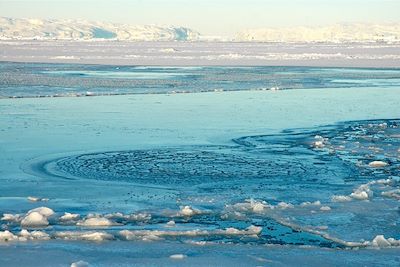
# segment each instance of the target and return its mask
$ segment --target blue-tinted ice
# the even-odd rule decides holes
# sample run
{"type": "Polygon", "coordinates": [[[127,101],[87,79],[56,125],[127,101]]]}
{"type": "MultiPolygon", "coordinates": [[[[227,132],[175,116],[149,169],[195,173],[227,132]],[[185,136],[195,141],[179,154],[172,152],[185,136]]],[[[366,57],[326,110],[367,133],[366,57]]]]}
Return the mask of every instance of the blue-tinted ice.
{"type": "MultiPolygon", "coordinates": [[[[9,266],[35,266],[38,261],[28,261],[29,250],[39,258],[44,254],[57,255],[48,265],[78,255],[83,259],[106,266],[129,264],[177,265],[170,255],[182,253],[189,257],[180,262],[193,264],[207,255],[212,255],[212,263],[229,264],[233,258],[242,265],[270,264],[277,267],[283,262],[290,265],[298,263],[319,266],[329,257],[328,262],[338,265],[348,262],[373,266],[377,258],[389,267],[398,264],[399,233],[400,167],[400,123],[398,113],[400,71],[395,69],[369,69],[272,67],[135,67],[1,63],[0,93],[5,97],[23,97],[19,99],[0,99],[0,122],[5,126],[0,129],[1,169],[0,208],[1,216],[0,244],[5,245],[0,251],[9,266]],[[32,99],[27,97],[97,95],[140,94],[146,95],[32,99]],[[15,251],[22,252],[18,262],[9,258],[15,251]],[[164,94],[175,92],[198,92],[212,91],[204,94],[164,94]],[[43,206],[51,207],[55,213],[45,209],[31,210],[43,206]],[[101,255],[91,252],[93,248],[102,250],[101,255]],[[132,251],[139,253],[132,259],[132,251]]],[[[203,260],[196,265],[208,265],[203,260]]]]}

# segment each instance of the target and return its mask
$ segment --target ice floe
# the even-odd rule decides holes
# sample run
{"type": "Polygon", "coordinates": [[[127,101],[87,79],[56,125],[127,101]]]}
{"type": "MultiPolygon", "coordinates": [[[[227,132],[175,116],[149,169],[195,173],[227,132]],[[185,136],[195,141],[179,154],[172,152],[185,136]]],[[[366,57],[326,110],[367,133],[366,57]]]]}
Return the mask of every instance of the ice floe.
{"type": "Polygon", "coordinates": [[[383,161],[373,161],[369,163],[368,166],[371,167],[376,168],[380,168],[388,166],[388,163],[387,163],[383,161]]]}
{"type": "Polygon", "coordinates": [[[77,225],[79,226],[96,227],[96,226],[105,227],[116,225],[120,225],[118,223],[111,221],[111,220],[104,217],[93,217],[91,218],[87,218],[82,221],[78,222],[77,225]]]}
{"type": "Polygon", "coordinates": [[[90,266],[88,262],[87,262],[80,260],[81,261],[73,262],[70,267],[88,267],[90,266]]]}
{"type": "Polygon", "coordinates": [[[177,260],[181,260],[187,257],[186,255],[182,254],[172,254],[174,255],[170,255],[169,258],[177,260]]]}
{"type": "Polygon", "coordinates": [[[39,212],[34,211],[29,213],[23,218],[21,222],[21,226],[26,227],[38,227],[47,226],[49,223],[46,216],[45,216],[39,212]]]}
{"type": "Polygon", "coordinates": [[[177,215],[178,216],[184,216],[188,217],[200,214],[203,212],[201,210],[195,209],[190,206],[182,206],[181,205],[180,210],[177,215]]]}
{"type": "Polygon", "coordinates": [[[75,240],[96,241],[101,241],[110,240],[114,239],[114,237],[111,233],[94,231],[82,231],[84,232],[78,231],[64,231],[60,232],[57,232],[53,234],[54,238],[66,240],[75,240]]]}
{"type": "Polygon", "coordinates": [[[63,222],[74,221],[78,220],[80,218],[80,214],[74,214],[66,212],[65,211],[64,215],[62,215],[59,219],[59,221],[63,222]]]}

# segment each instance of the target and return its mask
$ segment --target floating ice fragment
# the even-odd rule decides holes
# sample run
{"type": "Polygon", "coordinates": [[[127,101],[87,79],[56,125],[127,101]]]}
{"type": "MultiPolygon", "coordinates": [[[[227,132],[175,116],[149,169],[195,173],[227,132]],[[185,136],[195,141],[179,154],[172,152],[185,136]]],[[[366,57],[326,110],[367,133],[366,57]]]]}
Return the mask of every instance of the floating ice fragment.
{"type": "Polygon", "coordinates": [[[329,211],[332,209],[328,206],[323,206],[319,209],[322,211],[329,211]]]}
{"type": "Polygon", "coordinates": [[[72,267],[88,267],[89,265],[89,263],[81,260],[80,261],[72,263],[71,266],[72,267]]]}
{"type": "Polygon", "coordinates": [[[352,198],[348,196],[340,195],[335,195],[332,197],[332,201],[335,202],[347,202],[352,200],[352,198]]]}
{"type": "Polygon", "coordinates": [[[246,228],[247,232],[247,233],[251,234],[258,235],[261,233],[263,228],[258,226],[250,225],[252,226],[250,226],[246,228]]]}
{"type": "Polygon", "coordinates": [[[66,212],[65,211],[64,215],[59,218],[59,220],[63,222],[70,221],[78,220],[80,217],[80,215],[78,214],[74,214],[66,212]]]}
{"type": "Polygon", "coordinates": [[[315,141],[314,143],[314,147],[319,148],[323,148],[325,146],[323,142],[324,141],[315,141]]]}
{"type": "Polygon", "coordinates": [[[373,161],[368,164],[369,167],[378,168],[384,167],[388,165],[388,163],[381,161],[373,161]]]}
{"type": "Polygon", "coordinates": [[[30,227],[36,227],[47,226],[49,223],[46,216],[45,216],[38,212],[34,211],[35,212],[31,212],[26,215],[21,222],[21,226],[30,227]]]}
{"type": "Polygon", "coordinates": [[[19,214],[9,214],[5,213],[1,219],[1,220],[5,221],[14,222],[19,222],[21,219],[21,215],[19,214]]]}
{"type": "Polygon", "coordinates": [[[24,229],[22,229],[19,234],[19,239],[20,241],[33,240],[48,240],[50,239],[50,235],[42,231],[35,231],[29,232],[28,230],[24,229]]]}
{"type": "Polygon", "coordinates": [[[179,213],[178,211],[178,216],[186,216],[188,217],[193,216],[199,214],[201,214],[201,211],[193,208],[189,206],[181,206],[180,209],[179,213]]]}
{"type": "Polygon", "coordinates": [[[247,212],[262,213],[265,209],[270,208],[268,209],[273,209],[274,207],[269,205],[264,201],[260,201],[252,199],[246,199],[244,203],[237,203],[232,206],[227,206],[228,208],[232,207],[234,209],[238,211],[247,212]]]}
{"type": "Polygon", "coordinates": [[[380,194],[385,197],[392,198],[399,200],[400,200],[400,189],[393,189],[395,190],[385,191],[380,194]]]}
{"type": "Polygon", "coordinates": [[[175,221],[172,220],[166,223],[167,228],[168,227],[175,227],[176,224],[175,221]]]}
{"type": "Polygon", "coordinates": [[[28,199],[28,201],[33,202],[38,202],[42,201],[45,202],[49,200],[48,198],[41,198],[30,196],[26,199],[28,199]]]}
{"type": "Polygon", "coordinates": [[[27,212],[29,213],[26,214],[29,214],[33,212],[37,212],[46,217],[49,217],[53,215],[54,213],[55,212],[51,209],[47,207],[39,207],[34,209],[33,209],[27,212]]]}
{"type": "Polygon", "coordinates": [[[306,201],[308,202],[304,202],[300,204],[301,207],[314,206],[320,206],[321,204],[321,202],[319,201],[310,202],[306,201]]]}
{"type": "Polygon", "coordinates": [[[351,195],[350,196],[355,199],[360,200],[366,200],[368,199],[368,195],[367,192],[363,191],[359,191],[351,193],[351,195]]]}
{"type": "Polygon", "coordinates": [[[350,197],[354,198],[352,199],[362,200],[366,200],[373,196],[373,192],[370,190],[369,185],[370,184],[364,184],[360,186],[354,191],[354,192],[350,194],[350,197]]]}
{"type": "Polygon", "coordinates": [[[281,203],[278,203],[277,207],[281,209],[295,208],[294,207],[294,205],[289,203],[283,202],[279,202],[281,203]]]}
{"type": "Polygon", "coordinates": [[[0,241],[5,242],[11,241],[18,240],[18,237],[11,233],[11,232],[7,230],[5,231],[0,231],[0,241]]]}
{"type": "Polygon", "coordinates": [[[111,240],[115,237],[112,234],[104,232],[82,232],[66,231],[64,232],[58,232],[54,234],[54,237],[57,238],[67,240],[78,240],[95,241],[100,242],[98,241],[111,240]]]}
{"type": "Polygon", "coordinates": [[[181,260],[187,257],[186,255],[182,254],[174,254],[169,256],[171,257],[169,258],[177,260],[181,260]]]}
{"type": "Polygon", "coordinates": [[[372,241],[372,245],[378,247],[387,247],[391,246],[391,243],[386,239],[385,238],[383,235],[377,235],[372,241]]]}
{"type": "Polygon", "coordinates": [[[118,225],[118,224],[106,218],[102,217],[96,217],[92,218],[88,218],[82,221],[77,223],[77,225],[82,226],[90,226],[88,227],[95,226],[100,226],[104,227],[109,226],[118,225]]]}

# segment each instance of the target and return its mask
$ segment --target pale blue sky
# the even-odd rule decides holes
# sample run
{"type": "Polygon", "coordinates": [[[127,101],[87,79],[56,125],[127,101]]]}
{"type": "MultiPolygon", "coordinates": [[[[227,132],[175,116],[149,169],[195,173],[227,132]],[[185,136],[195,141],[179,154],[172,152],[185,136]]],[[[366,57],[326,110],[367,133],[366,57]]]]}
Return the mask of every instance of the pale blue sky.
{"type": "Polygon", "coordinates": [[[169,24],[190,27],[206,35],[224,35],[231,36],[236,32],[247,28],[304,25],[325,25],[340,22],[371,22],[375,23],[388,22],[400,22],[400,0],[87,0],[86,0],[0,0],[0,16],[13,17],[54,18],[65,18],[95,20],[136,24],[169,24]]]}

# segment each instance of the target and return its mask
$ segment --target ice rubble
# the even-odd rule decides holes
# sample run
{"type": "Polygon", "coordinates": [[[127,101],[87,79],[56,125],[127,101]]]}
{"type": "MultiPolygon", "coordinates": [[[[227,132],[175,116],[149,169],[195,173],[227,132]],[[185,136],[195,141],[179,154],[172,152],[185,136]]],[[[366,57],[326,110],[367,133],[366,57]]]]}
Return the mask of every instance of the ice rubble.
{"type": "Polygon", "coordinates": [[[243,230],[238,229],[234,228],[218,229],[214,230],[203,230],[197,229],[193,230],[177,231],[151,230],[121,230],[119,233],[119,237],[124,240],[135,240],[150,241],[159,240],[165,237],[187,237],[208,236],[213,235],[236,236],[256,236],[260,234],[262,230],[262,227],[254,226],[252,225],[243,230]]]}
{"type": "Polygon", "coordinates": [[[96,241],[96,242],[115,239],[114,238],[114,236],[110,233],[105,232],[101,231],[102,232],[94,231],[82,231],[84,232],[78,231],[64,231],[62,232],[58,232],[54,233],[53,237],[57,239],[70,240],[75,240],[96,241]]]}

